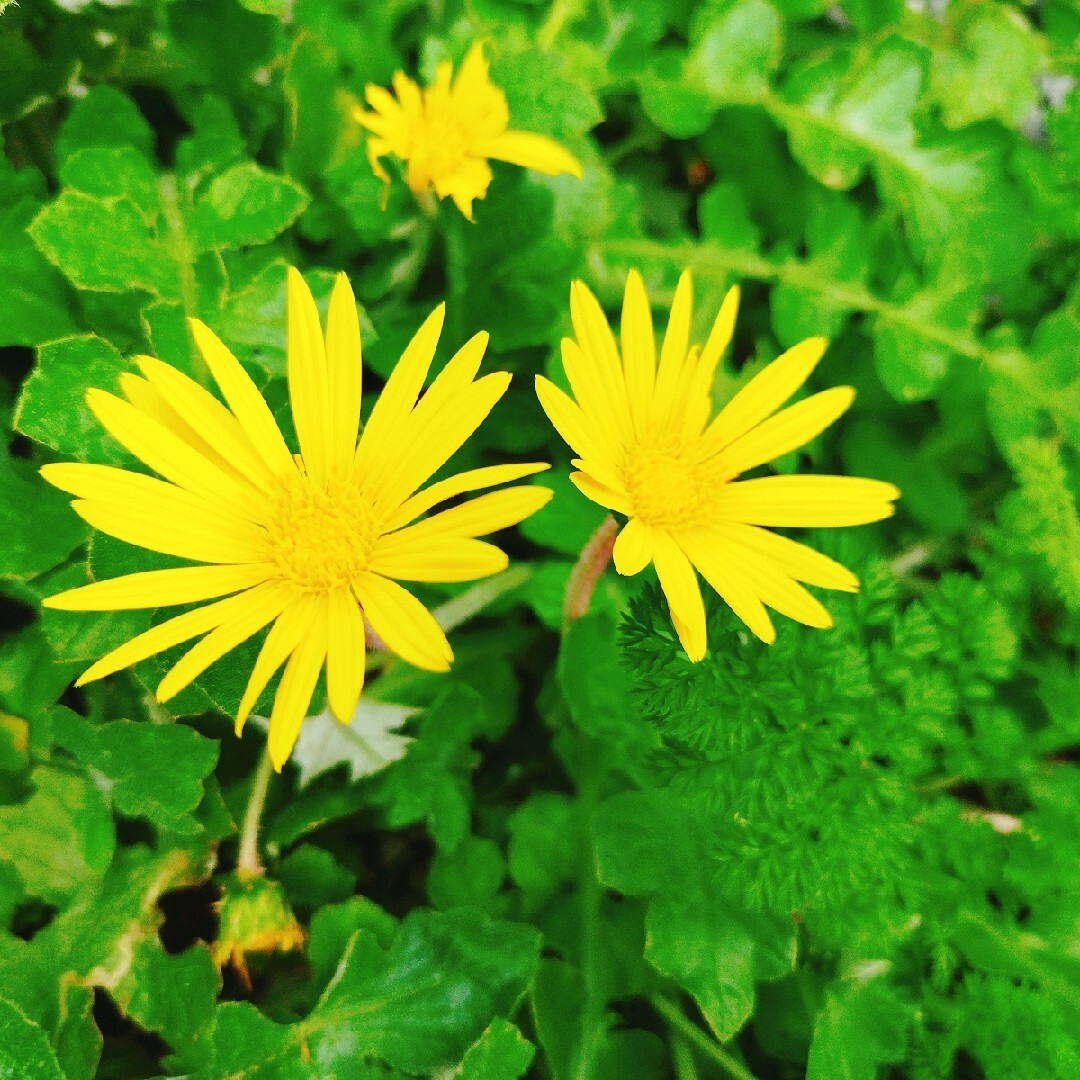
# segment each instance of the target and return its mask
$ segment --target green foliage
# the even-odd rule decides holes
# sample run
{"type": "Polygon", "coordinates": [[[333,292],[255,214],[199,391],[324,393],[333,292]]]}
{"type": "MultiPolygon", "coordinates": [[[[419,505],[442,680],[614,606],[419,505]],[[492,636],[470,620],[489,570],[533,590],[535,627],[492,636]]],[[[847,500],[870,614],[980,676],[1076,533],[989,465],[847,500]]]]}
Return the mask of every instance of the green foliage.
{"type": "Polygon", "coordinates": [[[1080,200],[1079,16],[1067,0],[906,3],[899,0],[489,0],[358,5],[344,0],[0,1],[0,940],[0,1075],[37,1080],[264,1077],[598,1080],[1059,1078],[1080,1073],[1078,619],[1080,615],[1080,200]],[[513,569],[475,587],[425,590],[455,647],[453,671],[435,676],[372,652],[364,702],[350,726],[321,713],[304,727],[292,763],[271,782],[260,831],[261,878],[297,947],[217,969],[230,944],[226,891],[240,880],[241,835],[266,730],[257,714],[236,740],[231,719],[262,638],[256,635],[163,708],[151,693],[179,650],[80,689],[71,684],[93,660],[173,612],[76,613],[42,609],[42,598],[94,580],[171,563],[90,531],[36,471],[50,461],[132,464],[84,405],[88,387],[114,391],[146,352],[208,383],[185,320],[200,317],[237,353],[288,430],[284,313],[286,265],[300,266],[324,312],[335,272],[346,270],[358,293],[369,399],[435,303],[448,301],[437,368],[475,331],[492,335],[484,368],[514,373],[512,388],[452,468],[549,460],[553,502],[504,539],[513,569]],[[823,596],[836,626],[815,631],[778,618],[779,640],[766,648],[709,594],[709,653],[696,665],[682,654],[656,582],[602,574],[588,616],[562,631],[563,594],[574,560],[605,514],[569,483],[570,457],[530,393],[535,373],[557,378],[572,278],[593,286],[616,326],[626,269],[643,271],[661,330],[679,272],[694,271],[694,340],[702,342],[726,288],[743,287],[736,339],[711,388],[719,405],[784,348],[817,333],[832,341],[810,389],[852,384],[858,400],[837,428],[775,468],[881,477],[904,489],[896,518],[867,529],[798,537],[859,573],[861,592],[823,596]],[[482,37],[516,129],[555,137],[581,160],[585,176],[549,178],[499,162],[473,222],[373,176],[353,107],[400,69],[423,80],[482,37]]]}

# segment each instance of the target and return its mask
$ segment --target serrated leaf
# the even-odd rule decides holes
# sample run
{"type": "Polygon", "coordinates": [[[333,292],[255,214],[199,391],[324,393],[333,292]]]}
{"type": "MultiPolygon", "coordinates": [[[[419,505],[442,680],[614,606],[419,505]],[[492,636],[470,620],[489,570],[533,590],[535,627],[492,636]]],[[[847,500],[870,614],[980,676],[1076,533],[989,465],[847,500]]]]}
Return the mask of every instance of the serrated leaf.
{"type": "Polygon", "coordinates": [[[65,1076],[45,1031],[10,1001],[0,998],[0,1076],[12,1080],[65,1080],[65,1076]]]}
{"type": "Polygon", "coordinates": [[[308,1061],[315,1061],[324,1072],[352,1066],[359,1058],[375,1058],[410,1073],[429,1073],[456,1062],[493,1017],[512,1008],[536,970],[540,941],[535,929],[492,920],[474,910],[464,909],[446,913],[415,910],[404,919],[389,949],[382,948],[374,934],[363,929],[353,936],[333,978],[311,1014],[292,1026],[274,1024],[249,1004],[225,1004],[217,1010],[210,1062],[192,1074],[198,1080],[210,1080],[242,1071],[247,1077],[283,1080],[310,1076],[308,1061]]]}
{"type": "Polygon", "coordinates": [[[86,462],[117,464],[128,460],[125,451],[105,430],[86,405],[85,397],[87,389],[96,388],[119,393],[119,375],[134,368],[104,339],[90,335],[80,335],[53,342],[40,348],[36,366],[24,383],[15,412],[14,425],[17,430],[61,455],[86,462]]]}
{"type": "Polygon", "coordinates": [[[286,229],[307,206],[309,199],[303,188],[289,178],[271,172],[252,162],[244,162],[234,166],[213,180],[196,202],[191,224],[192,241],[195,253],[213,250],[234,249],[268,243],[286,229]]]}
{"type": "Polygon", "coordinates": [[[372,700],[362,696],[351,721],[348,725],[340,722],[327,710],[304,721],[290,760],[300,769],[296,785],[302,789],[316,777],[344,763],[352,780],[357,780],[376,772],[404,755],[412,739],[394,732],[418,709],[372,700]]]}
{"type": "Polygon", "coordinates": [[[453,1075],[460,1080],[518,1080],[527,1070],[535,1054],[535,1047],[525,1039],[518,1028],[502,1018],[497,1018],[483,1033],[466,1053],[460,1065],[453,1075]]]}
{"type": "Polygon", "coordinates": [[[72,712],[61,712],[55,721],[57,742],[106,781],[106,788],[114,808],[126,817],[143,818],[162,830],[191,834],[199,828],[192,815],[203,798],[203,781],[213,770],[218,754],[217,744],[182,724],[155,724],[125,720],[117,720],[94,727],[72,712]]]}

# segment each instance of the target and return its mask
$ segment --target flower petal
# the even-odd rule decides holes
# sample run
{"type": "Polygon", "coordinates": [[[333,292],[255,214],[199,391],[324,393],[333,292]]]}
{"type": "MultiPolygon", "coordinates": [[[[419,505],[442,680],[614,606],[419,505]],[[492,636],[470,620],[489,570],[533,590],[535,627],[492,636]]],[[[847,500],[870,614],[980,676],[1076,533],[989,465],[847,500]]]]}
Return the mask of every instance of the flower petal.
{"type": "Polygon", "coordinates": [[[582,167],[576,158],[556,141],[543,135],[517,131],[506,131],[499,135],[476,145],[474,152],[483,157],[499,160],[548,175],[570,174],[580,179],[582,175],[582,167]]]}
{"type": "Polygon", "coordinates": [[[646,430],[652,402],[656,371],[656,348],[651,308],[641,275],[636,269],[631,269],[627,275],[622,310],[620,339],[629,406],[636,431],[640,435],[646,430]]]}
{"type": "Polygon", "coordinates": [[[132,610],[180,605],[212,599],[255,586],[266,579],[270,568],[264,564],[224,564],[173,568],[135,573],[93,583],[43,599],[43,606],[51,609],[71,611],[109,611],[132,610]]]}
{"type": "Polygon", "coordinates": [[[681,549],[667,533],[660,529],[652,531],[653,562],[670,610],[678,637],[690,661],[696,662],[703,658],[706,648],[706,623],[704,606],[696,574],[690,561],[681,549]]]}
{"type": "Polygon", "coordinates": [[[613,561],[616,571],[622,576],[634,576],[645,568],[653,558],[654,543],[653,530],[642,519],[631,517],[616,538],[612,553],[613,561]]]}
{"type": "Polygon", "coordinates": [[[289,656],[308,635],[319,611],[319,604],[314,596],[307,594],[299,594],[274,622],[263,643],[238,708],[235,723],[235,734],[239,736],[249,715],[269,681],[289,656]]]}
{"type": "Polygon", "coordinates": [[[658,424],[663,425],[673,420],[677,392],[689,350],[689,339],[693,300],[692,278],[689,270],[685,270],[681,275],[675,292],[661,349],[652,407],[652,415],[658,424]]]}
{"type": "Polygon", "coordinates": [[[858,578],[845,567],[826,556],[792,539],[754,526],[730,523],[712,525],[713,542],[722,548],[729,544],[737,544],[753,556],[773,562],[781,571],[795,580],[822,587],[841,591],[856,592],[859,587],[858,578]]]}
{"type": "Polygon", "coordinates": [[[375,632],[391,651],[415,666],[427,670],[440,672],[449,670],[453,654],[445,635],[432,615],[414,596],[397,583],[370,573],[364,573],[354,581],[353,587],[365,615],[375,632]]]}
{"type": "Polygon", "coordinates": [[[736,566],[724,558],[724,550],[711,541],[704,533],[697,532],[680,535],[679,543],[695,567],[735,614],[759,639],[768,644],[775,641],[776,633],[769,616],[752,586],[736,566]]]}
{"type": "Polygon", "coordinates": [[[328,623],[327,616],[327,596],[317,597],[318,612],[308,631],[300,640],[287,663],[276,694],[270,719],[267,748],[274,768],[280,772],[292,751],[310,704],[327,652],[328,623]]]}
{"type": "Polygon", "coordinates": [[[317,486],[324,488],[332,466],[331,438],[332,433],[325,345],[317,308],[310,291],[299,271],[290,266],[287,273],[287,374],[290,402],[301,454],[308,474],[317,486]]]}
{"type": "Polygon", "coordinates": [[[755,376],[728,402],[706,430],[706,437],[715,440],[717,451],[729,445],[780,408],[805,382],[823,356],[828,343],[824,338],[817,337],[807,339],[789,349],[755,376]]]}
{"type": "Polygon", "coordinates": [[[325,345],[331,418],[331,450],[333,467],[343,470],[351,465],[356,447],[360,417],[362,382],[361,336],[354,295],[347,276],[340,272],[336,278],[329,305],[325,345]]]}
{"type": "Polygon", "coordinates": [[[244,601],[229,618],[199,641],[171,668],[158,685],[155,696],[160,703],[167,702],[218,660],[252,636],[281,614],[287,605],[290,597],[289,591],[277,582],[267,582],[250,589],[243,595],[244,601]]]}
{"type": "Polygon", "coordinates": [[[551,469],[548,463],[524,463],[488,466],[456,474],[434,484],[405,501],[384,524],[384,533],[391,533],[405,526],[437,504],[460,494],[509,482],[551,469]]]}
{"type": "Polygon", "coordinates": [[[247,602],[246,593],[241,593],[171,618],[138,635],[94,663],[75,681],[78,686],[100,679],[167,649],[210,631],[228,620],[238,611],[243,610],[247,602]]]}
{"type": "MultiPolygon", "coordinates": [[[[629,516],[631,512],[630,498],[623,491],[603,483],[586,471],[578,471],[570,474],[569,479],[579,491],[596,504],[629,516]]],[[[581,461],[574,463],[584,468],[590,467],[581,461]]]]}
{"type": "Polygon", "coordinates": [[[474,539],[438,536],[417,538],[408,536],[406,532],[381,539],[370,559],[369,570],[375,574],[400,581],[421,582],[456,582],[477,580],[504,571],[509,563],[508,557],[497,546],[474,539]]]}
{"type": "Polygon", "coordinates": [[[535,485],[515,487],[485,494],[443,511],[394,534],[397,537],[427,537],[436,535],[451,537],[470,538],[492,533],[516,524],[537,511],[551,499],[554,493],[551,488],[535,485]]]}
{"type": "Polygon", "coordinates": [[[813,395],[777,413],[757,426],[724,449],[719,458],[729,476],[735,476],[805,445],[828,427],[848,409],[854,399],[855,391],[850,387],[836,387],[813,395]]]}
{"type": "Polygon", "coordinates": [[[706,342],[696,363],[687,396],[688,402],[684,418],[683,432],[687,435],[697,435],[704,429],[712,410],[711,392],[717,367],[732,338],[740,299],[740,288],[736,285],[731,287],[725,297],[706,342]]]}
{"type": "Polygon", "coordinates": [[[895,486],[886,482],[862,478],[823,475],[765,476],[725,485],[716,498],[720,520],[768,527],[831,527],[864,524],[890,517],[896,511],[892,503],[901,494],[895,486]]]}
{"type": "Polygon", "coordinates": [[[339,589],[329,593],[328,621],[328,644],[326,677],[328,705],[335,718],[342,723],[349,723],[353,718],[364,684],[366,660],[366,641],[363,615],[350,589],[339,589]]]}
{"type": "Polygon", "coordinates": [[[279,476],[296,470],[294,461],[270,409],[259,390],[235,357],[213,332],[199,320],[189,319],[189,327],[197,345],[230,409],[274,474],[279,476]]]}

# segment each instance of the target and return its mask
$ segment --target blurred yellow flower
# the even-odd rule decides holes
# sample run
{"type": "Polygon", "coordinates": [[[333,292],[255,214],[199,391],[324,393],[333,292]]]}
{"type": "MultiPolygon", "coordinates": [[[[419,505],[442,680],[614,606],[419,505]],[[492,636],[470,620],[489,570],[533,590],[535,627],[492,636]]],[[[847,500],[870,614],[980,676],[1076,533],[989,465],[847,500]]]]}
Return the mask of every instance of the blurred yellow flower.
{"type": "Polygon", "coordinates": [[[374,173],[386,182],[390,180],[380,160],[390,154],[406,162],[406,176],[410,189],[418,196],[432,188],[440,199],[449,195],[464,215],[471,220],[473,200],[484,197],[492,178],[489,159],[504,161],[550,175],[569,173],[581,178],[581,166],[573,156],[552,139],[538,134],[508,130],[510,118],[505,93],[490,81],[482,42],[472,46],[454,78],[450,61],[438,63],[434,84],[422,89],[401,71],[393,76],[395,96],[384,88],[368,84],[365,97],[373,112],[356,107],[355,118],[369,133],[366,150],[374,173]]]}
{"type": "Polygon", "coordinates": [[[618,573],[631,576],[654,564],[682,645],[691,661],[701,660],[706,648],[705,612],[695,568],[757,637],[770,644],[776,635],[766,607],[813,627],[833,625],[827,610],[798,582],[845,591],[857,591],[858,579],[842,565],[766,527],[819,527],[863,524],[891,516],[900,491],[885,481],[837,476],[767,476],[738,481],[741,474],[805,444],[832,423],[851,405],[855,391],[845,386],[818,393],[780,410],[810,375],[826,349],[825,339],[811,338],[793,347],[753,377],[712,420],[711,389],[716,368],[731,338],[738,304],[738,288],[729,290],[703,348],[689,345],[693,285],[688,270],[679,280],[658,362],[650,306],[640,274],[631,270],[626,283],[621,325],[621,354],[598,301],[580,281],[571,286],[571,317],[576,340],[563,339],[561,359],[576,401],[541,376],[536,391],[550,420],[577,456],[572,481],[591,500],[629,518],[614,543],[613,558],[618,573]]]}
{"type": "Polygon", "coordinates": [[[400,582],[458,582],[484,577],[507,567],[505,553],[476,537],[517,524],[548,501],[550,490],[530,484],[491,493],[416,521],[447,498],[540,472],[547,464],[500,465],[460,473],[417,491],[465,443],[507,389],[511,375],[499,372],[476,379],[488,337],[479,333],[460,349],[420,398],[440,334],[445,310],[440,304],[415,335],[387,382],[359,437],[362,375],[360,333],[353,293],[343,273],[336,278],[324,337],[315,303],[299,272],[289,268],[287,378],[300,454],[291,453],[265,400],[236,359],[207,326],[193,319],[191,330],[226,404],[171,366],[149,357],[137,358],[141,374],[122,377],[123,398],[97,389],[87,392],[88,404],[107,431],[163,479],[114,467],[78,463],[46,465],[41,471],[47,481],[77,497],[72,507],[92,526],[133,545],[204,564],[132,574],[71,590],[45,601],[50,608],[97,611],[164,607],[215,600],[160,623],[97,661],[78,679],[81,685],[195,638],[201,638],[164,676],[155,695],[166,702],[221,657],[271,623],[235,718],[238,731],[277,669],[285,665],[270,717],[269,751],[278,770],[290,754],[324,665],[329,708],[340,721],[352,720],[365,675],[365,618],[386,647],[417,667],[444,672],[453,660],[450,646],[433,616],[400,582]]]}

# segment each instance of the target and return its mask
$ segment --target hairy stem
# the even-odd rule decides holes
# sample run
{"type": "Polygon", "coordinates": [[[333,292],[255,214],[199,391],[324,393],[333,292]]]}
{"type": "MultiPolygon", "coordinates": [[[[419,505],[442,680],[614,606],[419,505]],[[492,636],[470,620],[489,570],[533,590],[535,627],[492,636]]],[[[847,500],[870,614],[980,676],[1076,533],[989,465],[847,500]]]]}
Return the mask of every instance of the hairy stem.
{"type": "Polygon", "coordinates": [[[610,559],[619,526],[610,513],[586,542],[570,574],[564,595],[563,614],[563,624],[564,630],[573,622],[586,614],[595,588],[610,559]]]}
{"type": "Polygon", "coordinates": [[[258,846],[258,832],[261,818],[266,801],[273,769],[268,749],[264,749],[253,780],[241,832],[237,868],[237,873],[242,876],[255,877],[264,873],[264,868],[260,860],[258,846]]]}

